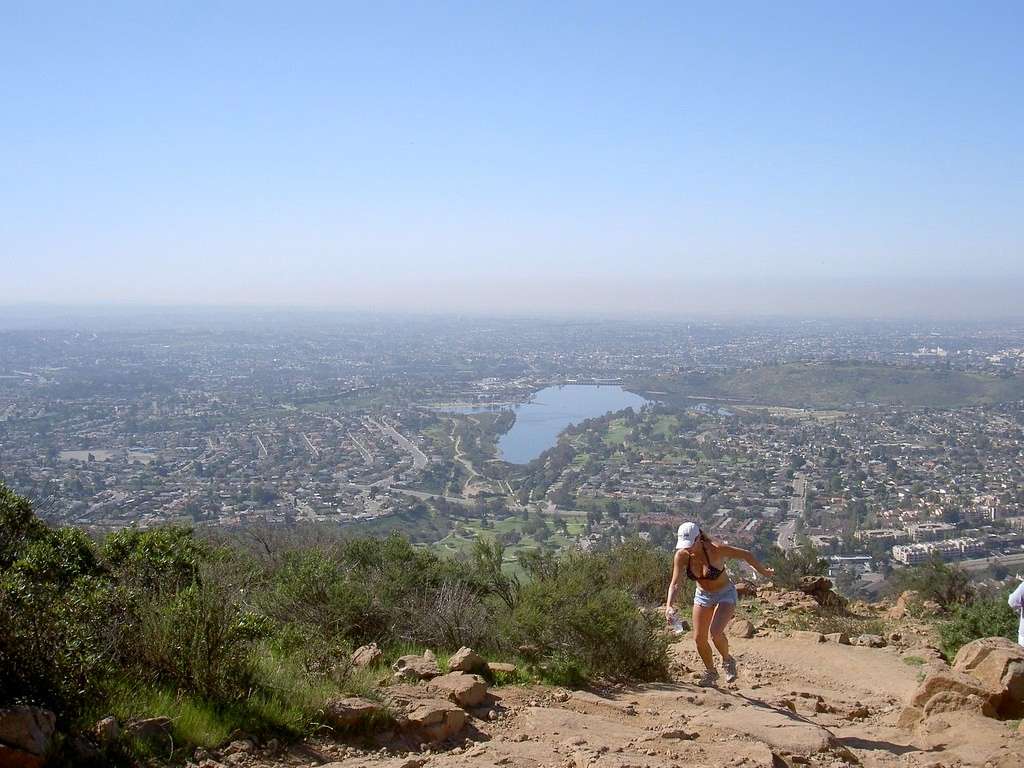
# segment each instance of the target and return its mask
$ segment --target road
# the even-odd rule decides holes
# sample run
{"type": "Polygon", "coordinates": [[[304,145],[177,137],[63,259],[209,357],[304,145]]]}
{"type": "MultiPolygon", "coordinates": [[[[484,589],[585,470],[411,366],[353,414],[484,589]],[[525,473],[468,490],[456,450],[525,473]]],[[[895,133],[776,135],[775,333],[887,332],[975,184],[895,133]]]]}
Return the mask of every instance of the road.
{"type": "Polygon", "coordinates": [[[995,564],[1003,565],[1012,575],[1020,571],[1024,571],[1024,553],[1017,553],[1009,555],[1001,555],[988,558],[982,558],[959,561],[956,565],[958,565],[969,571],[981,571],[995,564]]]}
{"type": "Polygon", "coordinates": [[[788,519],[778,527],[778,534],[776,542],[777,546],[784,551],[792,550],[795,546],[795,538],[796,518],[788,519]]]}
{"type": "Polygon", "coordinates": [[[383,433],[391,437],[401,447],[413,457],[413,468],[417,470],[423,470],[428,464],[428,458],[418,447],[384,420],[379,422],[367,417],[367,421],[375,426],[383,433]]]}
{"type": "Polygon", "coordinates": [[[373,462],[372,456],[368,450],[352,432],[348,432],[347,435],[357,447],[363,457],[364,461],[367,465],[371,465],[373,462]]]}
{"type": "Polygon", "coordinates": [[[795,535],[797,521],[806,513],[807,494],[807,477],[801,473],[795,473],[793,483],[793,494],[789,501],[789,509],[787,518],[778,528],[776,543],[779,548],[786,551],[796,548],[795,535]]]}

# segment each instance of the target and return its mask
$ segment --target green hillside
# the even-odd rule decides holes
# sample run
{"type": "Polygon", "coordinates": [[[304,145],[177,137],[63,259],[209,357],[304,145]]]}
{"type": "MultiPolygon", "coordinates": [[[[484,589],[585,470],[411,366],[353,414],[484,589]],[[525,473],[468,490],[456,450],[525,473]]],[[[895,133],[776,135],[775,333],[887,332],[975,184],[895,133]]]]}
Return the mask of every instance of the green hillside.
{"type": "Polygon", "coordinates": [[[662,399],[692,402],[694,398],[719,398],[730,401],[797,407],[840,408],[860,403],[914,407],[953,407],[1011,401],[1024,398],[1024,377],[999,377],[981,374],[855,362],[834,363],[796,363],[756,368],[721,376],[661,377],[644,381],[637,387],[637,391],[663,392],[662,399]]]}

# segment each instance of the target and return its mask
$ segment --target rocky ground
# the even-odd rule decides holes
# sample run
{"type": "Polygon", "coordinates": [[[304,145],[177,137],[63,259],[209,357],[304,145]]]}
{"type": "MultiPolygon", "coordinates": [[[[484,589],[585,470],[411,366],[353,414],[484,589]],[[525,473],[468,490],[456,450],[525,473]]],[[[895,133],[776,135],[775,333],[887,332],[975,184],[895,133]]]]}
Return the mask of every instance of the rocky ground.
{"type": "MultiPolygon", "coordinates": [[[[818,641],[812,634],[732,640],[741,669],[738,682],[709,689],[695,685],[697,662],[689,637],[673,645],[673,680],[667,683],[584,691],[537,686],[508,686],[488,690],[479,706],[468,707],[466,722],[452,737],[434,746],[402,743],[398,732],[384,732],[387,747],[375,750],[329,742],[312,743],[275,761],[238,753],[221,757],[224,763],[257,766],[303,766],[403,768],[482,768],[486,766],[582,768],[660,768],[664,766],[744,766],[757,767],[862,765],[871,768],[956,767],[1007,768],[1024,766],[1024,735],[1017,732],[1018,721],[993,719],[968,710],[937,712],[921,722],[900,725],[908,705],[920,688],[924,667],[904,661],[909,652],[892,646],[876,648],[818,641]]],[[[404,695],[429,695],[428,684],[404,687],[404,695]]]]}

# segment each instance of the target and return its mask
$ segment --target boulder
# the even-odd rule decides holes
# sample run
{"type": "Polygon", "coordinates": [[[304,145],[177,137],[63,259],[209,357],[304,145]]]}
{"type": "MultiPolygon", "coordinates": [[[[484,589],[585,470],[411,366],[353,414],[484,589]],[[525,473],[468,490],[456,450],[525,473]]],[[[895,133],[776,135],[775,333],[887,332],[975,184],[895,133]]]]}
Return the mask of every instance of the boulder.
{"type": "Polygon", "coordinates": [[[1000,693],[987,687],[984,683],[969,675],[955,670],[930,673],[911,696],[909,705],[920,710],[923,715],[929,713],[928,706],[930,700],[940,694],[953,694],[957,696],[945,695],[933,708],[932,713],[940,711],[948,712],[958,701],[964,709],[975,711],[997,710],[1001,697],[1000,693]],[[967,699],[974,695],[980,702],[967,699]]]}
{"type": "Polygon", "coordinates": [[[381,704],[361,697],[349,697],[329,700],[324,706],[324,721],[333,728],[343,731],[351,729],[364,724],[370,720],[383,714],[385,710],[381,704]]]}
{"type": "Polygon", "coordinates": [[[417,738],[429,742],[439,742],[457,734],[465,725],[467,718],[466,712],[448,700],[430,699],[417,701],[414,707],[404,718],[404,725],[407,730],[412,731],[417,738]]]}
{"type": "Polygon", "coordinates": [[[354,667],[359,668],[367,667],[379,662],[383,655],[383,653],[378,647],[376,643],[372,643],[360,647],[354,651],[351,657],[351,662],[354,667]]]}
{"type": "Polygon", "coordinates": [[[38,707],[22,705],[0,709],[0,742],[14,751],[21,751],[38,756],[44,755],[49,745],[55,730],[56,718],[52,712],[38,707]]]}
{"type": "Polygon", "coordinates": [[[821,643],[825,641],[824,637],[821,633],[812,631],[797,630],[792,633],[792,637],[795,639],[808,641],[816,643],[821,643]]]}
{"type": "Polygon", "coordinates": [[[752,598],[757,596],[758,592],[757,586],[753,583],[745,580],[736,582],[737,595],[741,598],[752,598]]]}
{"type": "Polygon", "coordinates": [[[903,708],[897,722],[897,727],[907,729],[911,729],[923,719],[924,714],[921,708],[912,706],[908,706],[903,708]]]}
{"type": "Polygon", "coordinates": [[[408,655],[400,657],[393,665],[394,677],[401,681],[417,681],[423,679],[430,679],[441,674],[435,657],[429,650],[422,655],[408,655]]]}
{"type": "Polygon", "coordinates": [[[44,756],[31,753],[23,750],[13,749],[0,744],[0,768],[43,768],[45,761],[44,756]]]}
{"type": "Polygon", "coordinates": [[[116,718],[112,716],[108,716],[98,721],[93,727],[93,735],[99,744],[107,744],[117,740],[121,734],[121,728],[116,718]]]}
{"type": "Polygon", "coordinates": [[[428,684],[428,690],[443,695],[463,707],[472,707],[481,705],[486,697],[487,689],[486,682],[480,676],[456,672],[452,672],[432,679],[428,684]]]}
{"type": "Polygon", "coordinates": [[[1006,718],[1016,718],[1024,716],[1024,648],[1005,638],[999,637],[990,637],[973,641],[963,646],[956,655],[953,666],[954,670],[966,673],[982,682],[986,687],[1000,692],[999,716],[1006,718]]]}
{"type": "Polygon", "coordinates": [[[771,599],[771,603],[780,608],[786,609],[793,613],[801,613],[817,611],[820,606],[818,602],[811,596],[799,591],[789,591],[776,595],[771,599]]]}
{"type": "Polygon", "coordinates": [[[806,576],[801,578],[798,588],[800,592],[812,597],[818,605],[829,608],[842,609],[846,607],[848,601],[833,590],[833,582],[825,576],[806,576]]]}
{"type": "Polygon", "coordinates": [[[829,633],[824,635],[825,641],[842,645],[851,645],[850,639],[846,633],[842,632],[837,632],[835,633],[829,633]]]}
{"type": "Polygon", "coordinates": [[[488,665],[491,672],[497,674],[514,675],[517,671],[517,667],[515,664],[499,662],[490,662],[488,665]]]}
{"type": "Polygon", "coordinates": [[[728,628],[728,634],[733,637],[740,638],[751,638],[754,634],[754,625],[748,620],[742,619],[732,620],[728,628]]]}
{"type": "Polygon", "coordinates": [[[850,641],[851,645],[875,648],[879,648],[886,647],[887,644],[886,639],[879,635],[867,634],[863,634],[851,639],[850,641]]]}
{"type": "Polygon", "coordinates": [[[486,674],[490,671],[487,662],[470,648],[464,646],[451,656],[448,667],[450,671],[458,671],[470,673],[475,673],[486,674]]]}
{"type": "Polygon", "coordinates": [[[141,719],[129,722],[124,729],[125,733],[130,737],[144,741],[153,740],[161,737],[168,736],[171,732],[173,724],[171,718],[164,716],[141,719]]]}
{"type": "Polygon", "coordinates": [[[974,694],[966,694],[956,691],[940,691],[930,698],[923,707],[923,716],[927,718],[940,713],[975,713],[987,717],[996,717],[996,711],[990,699],[974,694]]]}
{"type": "Polygon", "coordinates": [[[902,619],[910,612],[912,604],[919,601],[919,593],[914,590],[906,590],[899,596],[891,609],[886,614],[889,619],[896,620],[902,619]]]}

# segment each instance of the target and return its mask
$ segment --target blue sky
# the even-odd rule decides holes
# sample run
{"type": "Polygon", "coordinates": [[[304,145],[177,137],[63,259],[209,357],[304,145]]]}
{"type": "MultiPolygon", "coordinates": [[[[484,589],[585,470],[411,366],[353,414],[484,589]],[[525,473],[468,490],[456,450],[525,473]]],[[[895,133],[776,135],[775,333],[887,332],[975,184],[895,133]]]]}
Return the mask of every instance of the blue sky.
{"type": "Polygon", "coordinates": [[[0,249],[8,302],[276,304],[352,307],[534,311],[560,303],[563,309],[681,310],[701,304],[767,312],[782,308],[758,295],[818,294],[823,310],[857,294],[869,313],[890,306],[912,280],[926,305],[956,285],[977,287],[966,307],[991,308],[992,293],[1024,279],[1024,54],[1021,3],[736,3],[725,9],[689,3],[99,3],[30,3],[0,5],[0,249]]]}

